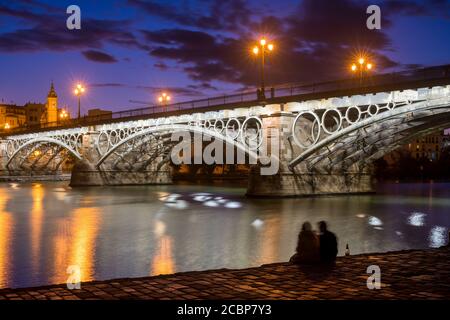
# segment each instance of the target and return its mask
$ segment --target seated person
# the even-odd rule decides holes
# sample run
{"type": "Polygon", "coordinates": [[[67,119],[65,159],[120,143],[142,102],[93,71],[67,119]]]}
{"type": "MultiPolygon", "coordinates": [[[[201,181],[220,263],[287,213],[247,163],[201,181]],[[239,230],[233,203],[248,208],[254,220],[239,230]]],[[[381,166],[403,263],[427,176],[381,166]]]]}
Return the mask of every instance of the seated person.
{"type": "Polygon", "coordinates": [[[320,258],[321,262],[328,263],[332,263],[336,260],[337,252],[338,252],[337,245],[337,239],[334,233],[328,231],[326,222],[321,220],[318,224],[320,232],[319,240],[320,246],[320,258]]]}
{"type": "Polygon", "coordinates": [[[312,227],[309,222],[305,222],[302,226],[302,229],[298,236],[298,241],[296,249],[296,254],[292,257],[290,261],[295,264],[306,264],[315,263],[320,260],[319,251],[319,241],[317,235],[312,231],[312,227]]]}

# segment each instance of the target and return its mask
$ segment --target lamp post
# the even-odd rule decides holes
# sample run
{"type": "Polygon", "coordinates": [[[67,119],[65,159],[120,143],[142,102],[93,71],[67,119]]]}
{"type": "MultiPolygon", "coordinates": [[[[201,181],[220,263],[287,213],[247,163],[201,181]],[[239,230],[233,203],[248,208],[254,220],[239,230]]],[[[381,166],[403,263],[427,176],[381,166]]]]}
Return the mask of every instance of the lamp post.
{"type": "Polygon", "coordinates": [[[158,101],[158,102],[164,106],[171,100],[170,94],[169,96],[168,94],[164,92],[159,96],[158,101]]]}
{"type": "Polygon", "coordinates": [[[364,72],[368,72],[372,70],[373,68],[373,63],[367,61],[364,57],[360,57],[357,61],[357,62],[352,64],[351,67],[351,71],[355,73],[358,72],[359,74],[359,80],[361,86],[362,82],[364,72]]]}
{"type": "Polygon", "coordinates": [[[76,88],[74,89],[74,93],[78,98],[78,120],[80,120],[81,116],[81,95],[84,94],[85,90],[85,89],[82,84],[77,84],[76,88]]]}
{"type": "Polygon", "coordinates": [[[265,99],[265,76],[264,72],[265,62],[265,56],[267,51],[269,52],[273,51],[274,47],[275,46],[271,43],[267,43],[266,39],[262,38],[261,40],[260,38],[259,44],[255,46],[254,47],[252,51],[255,56],[260,55],[261,59],[260,71],[261,75],[261,79],[260,96],[261,99],[265,99]]]}

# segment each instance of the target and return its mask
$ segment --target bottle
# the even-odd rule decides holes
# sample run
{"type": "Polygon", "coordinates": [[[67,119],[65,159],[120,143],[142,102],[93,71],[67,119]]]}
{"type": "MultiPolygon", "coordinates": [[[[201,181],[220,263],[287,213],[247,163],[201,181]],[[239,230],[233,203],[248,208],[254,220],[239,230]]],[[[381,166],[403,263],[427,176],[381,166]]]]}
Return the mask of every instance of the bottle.
{"type": "Polygon", "coordinates": [[[346,245],[345,256],[349,256],[350,254],[349,246],[348,243],[346,245]]]}

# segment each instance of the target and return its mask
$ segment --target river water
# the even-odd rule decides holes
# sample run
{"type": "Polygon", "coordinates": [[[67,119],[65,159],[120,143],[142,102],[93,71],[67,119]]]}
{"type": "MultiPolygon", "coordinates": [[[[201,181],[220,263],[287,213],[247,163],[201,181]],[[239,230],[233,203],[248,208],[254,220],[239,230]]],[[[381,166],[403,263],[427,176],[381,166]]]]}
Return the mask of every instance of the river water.
{"type": "Polygon", "coordinates": [[[367,252],[379,252],[402,249],[436,247],[446,244],[450,225],[450,184],[440,183],[393,184],[381,185],[377,194],[369,195],[279,199],[251,199],[244,196],[245,188],[190,185],[102,187],[71,189],[66,182],[43,182],[26,184],[8,183],[0,184],[0,287],[25,287],[67,282],[69,266],[77,266],[81,273],[81,281],[144,276],[195,270],[219,268],[241,268],[288,260],[294,251],[298,232],[303,221],[317,222],[325,219],[339,240],[339,255],[343,254],[347,242],[352,254],[367,252]]]}

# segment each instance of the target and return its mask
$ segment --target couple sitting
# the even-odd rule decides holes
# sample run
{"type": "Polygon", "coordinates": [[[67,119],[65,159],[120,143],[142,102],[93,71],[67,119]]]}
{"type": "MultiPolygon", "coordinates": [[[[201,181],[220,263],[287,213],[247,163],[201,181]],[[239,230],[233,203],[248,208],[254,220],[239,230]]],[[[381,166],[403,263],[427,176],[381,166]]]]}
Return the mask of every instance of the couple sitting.
{"type": "Polygon", "coordinates": [[[302,229],[299,234],[296,252],[289,261],[295,264],[311,264],[320,262],[327,263],[334,263],[337,253],[337,239],[333,232],[327,231],[327,225],[325,221],[320,221],[318,224],[320,232],[319,236],[313,231],[310,223],[306,222],[302,225],[302,229]]]}

